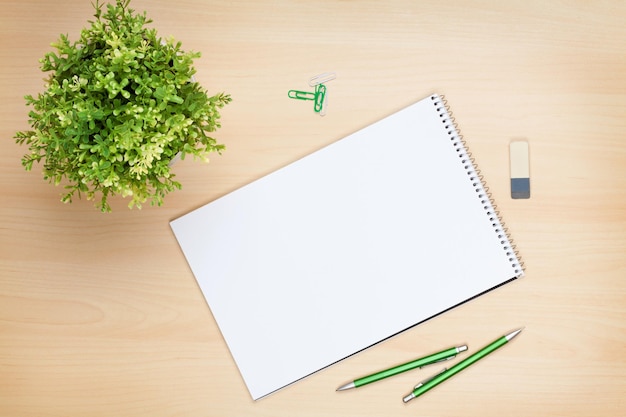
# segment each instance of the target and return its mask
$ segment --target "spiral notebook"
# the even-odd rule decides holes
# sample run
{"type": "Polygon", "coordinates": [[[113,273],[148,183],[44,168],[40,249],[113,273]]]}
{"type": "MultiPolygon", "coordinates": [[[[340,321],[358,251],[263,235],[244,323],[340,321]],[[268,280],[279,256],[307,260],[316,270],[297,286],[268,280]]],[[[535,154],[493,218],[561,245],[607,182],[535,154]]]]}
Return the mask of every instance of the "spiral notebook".
{"type": "Polygon", "coordinates": [[[522,266],[442,97],[432,95],[171,222],[175,235],[253,399],[258,399],[421,323],[523,275],[522,266]]]}

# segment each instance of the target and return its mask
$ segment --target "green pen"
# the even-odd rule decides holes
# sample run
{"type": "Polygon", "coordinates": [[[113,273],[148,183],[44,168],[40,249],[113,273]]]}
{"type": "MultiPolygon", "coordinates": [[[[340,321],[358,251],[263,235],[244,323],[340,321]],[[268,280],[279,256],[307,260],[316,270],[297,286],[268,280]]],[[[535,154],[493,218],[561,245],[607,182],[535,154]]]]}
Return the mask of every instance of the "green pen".
{"type": "Polygon", "coordinates": [[[386,370],[380,371],[370,375],[359,378],[338,388],[337,391],[341,391],[362,386],[406,371],[454,358],[459,353],[467,350],[467,345],[457,347],[453,347],[440,352],[436,353],[420,358],[411,361],[391,368],[386,370]]]}
{"type": "Polygon", "coordinates": [[[448,369],[445,369],[440,373],[416,385],[413,391],[402,399],[405,403],[423,394],[474,363],[506,344],[520,333],[524,329],[520,329],[498,339],[467,358],[448,369]]]}

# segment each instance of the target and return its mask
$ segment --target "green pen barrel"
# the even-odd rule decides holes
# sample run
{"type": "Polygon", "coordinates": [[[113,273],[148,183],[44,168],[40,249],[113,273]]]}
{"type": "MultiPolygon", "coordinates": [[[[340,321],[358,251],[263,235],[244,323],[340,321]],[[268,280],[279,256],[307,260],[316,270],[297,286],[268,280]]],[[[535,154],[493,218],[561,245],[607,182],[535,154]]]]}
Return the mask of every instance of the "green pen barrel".
{"type": "Polygon", "coordinates": [[[445,360],[456,355],[458,351],[456,347],[455,347],[418,359],[399,365],[395,367],[366,376],[355,380],[353,384],[357,387],[364,385],[401,373],[409,370],[445,360]]]}
{"type": "Polygon", "coordinates": [[[508,342],[507,336],[503,336],[472,355],[424,383],[415,388],[413,392],[413,398],[418,397],[466,368],[504,345],[508,342]]]}

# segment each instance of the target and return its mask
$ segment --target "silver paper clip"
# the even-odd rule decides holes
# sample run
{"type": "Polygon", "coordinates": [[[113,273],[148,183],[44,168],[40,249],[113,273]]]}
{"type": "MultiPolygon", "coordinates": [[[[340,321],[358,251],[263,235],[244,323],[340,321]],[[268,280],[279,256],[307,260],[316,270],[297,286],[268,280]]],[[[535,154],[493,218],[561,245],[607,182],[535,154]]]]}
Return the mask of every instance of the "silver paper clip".
{"type": "Polygon", "coordinates": [[[335,79],[337,75],[333,72],[324,72],[326,73],[319,74],[313,77],[309,80],[309,85],[313,87],[327,82],[335,79]]]}

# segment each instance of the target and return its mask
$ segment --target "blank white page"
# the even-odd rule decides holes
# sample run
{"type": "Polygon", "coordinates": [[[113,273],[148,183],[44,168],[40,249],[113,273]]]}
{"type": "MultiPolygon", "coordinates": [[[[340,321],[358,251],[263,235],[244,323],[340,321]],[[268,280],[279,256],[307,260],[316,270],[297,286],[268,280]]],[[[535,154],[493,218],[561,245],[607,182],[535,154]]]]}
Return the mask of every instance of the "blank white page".
{"type": "Polygon", "coordinates": [[[258,399],[523,274],[517,258],[493,210],[455,129],[449,126],[449,116],[439,96],[433,95],[171,222],[171,226],[252,397],[258,399]]]}

